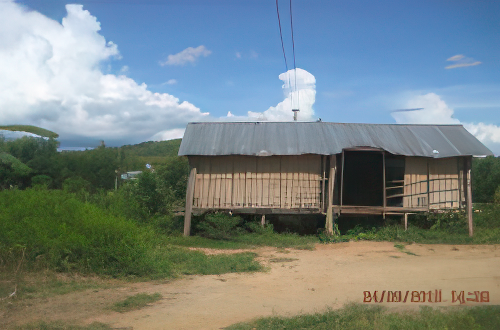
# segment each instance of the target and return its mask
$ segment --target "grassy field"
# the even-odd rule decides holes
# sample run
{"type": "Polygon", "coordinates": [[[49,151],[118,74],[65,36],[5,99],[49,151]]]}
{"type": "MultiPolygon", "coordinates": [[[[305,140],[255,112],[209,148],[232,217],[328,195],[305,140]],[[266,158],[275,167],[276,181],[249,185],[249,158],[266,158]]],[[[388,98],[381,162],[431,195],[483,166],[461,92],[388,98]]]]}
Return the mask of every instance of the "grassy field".
{"type": "Polygon", "coordinates": [[[342,330],[374,329],[381,330],[403,329],[408,330],[433,330],[437,329],[456,330],[485,330],[500,329],[500,306],[493,306],[466,308],[433,309],[429,307],[423,307],[417,312],[406,312],[402,313],[390,312],[382,307],[376,307],[357,304],[350,304],[338,310],[331,310],[324,313],[301,315],[290,317],[271,317],[259,319],[252,322],[235,324],[224,329],[233,330],[249,330],[304,329],[317,330],[321,329],[342,330]]]}

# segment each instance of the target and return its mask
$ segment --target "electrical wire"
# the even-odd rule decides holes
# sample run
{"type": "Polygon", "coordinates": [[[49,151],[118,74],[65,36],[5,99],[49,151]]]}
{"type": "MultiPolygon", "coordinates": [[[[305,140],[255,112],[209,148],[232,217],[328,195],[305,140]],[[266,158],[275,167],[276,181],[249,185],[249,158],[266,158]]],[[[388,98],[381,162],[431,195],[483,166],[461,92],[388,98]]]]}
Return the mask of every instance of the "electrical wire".
{"type": "Polygon", "coordinates": [[[280,19],[279,8],[278,4],[278,0],[276,0],[276,4],[277,14],[279,26],[280,36],[282,48],[283,53],[284,57],[285,65],[287,73],[288,72],[288,68],[286,56],[284,46],[283,38],[282,33],[282,29],[280,19]]]}
{"type": "MultiPolygon", "coordinates": [[[[279,26],[280,36],[282,48],[285,64],[286,69],[286,73],[288,77],[289,87],[291,91],[292,88],[290,78],[288,71],[289,71],[287,61],[286,56],[283,39],[281,23],[280,18],[279,9],[278,0],[276,0],[276,4],[277,14],[279,26]]],[[[293,109],[293,104],[292,106],[293,100],[293,96],[292,98],[293,93],[290,93],[291,102],[291,106],[293,109]]]]}
{"type": "Polygon", "coordinates": [[[297,109],[298,109],[300,101],[299,97],[299,93],[297,87],[297,81],[296,62],[295,52],[294,39],[293,27],[292,8],[292,0],[289,1],[290,9],[290,15],[291,33],[292,43],[294,71],[294,84],[295,90],[297,93],[297,109]]]}

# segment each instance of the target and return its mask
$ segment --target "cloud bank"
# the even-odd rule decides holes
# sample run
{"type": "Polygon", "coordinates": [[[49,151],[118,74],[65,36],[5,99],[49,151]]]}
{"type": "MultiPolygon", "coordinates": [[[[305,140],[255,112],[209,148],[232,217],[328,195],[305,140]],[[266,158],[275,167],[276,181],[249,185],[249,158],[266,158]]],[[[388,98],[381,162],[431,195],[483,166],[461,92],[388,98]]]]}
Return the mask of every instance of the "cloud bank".
{"type": "MultiPolygon", "coordinates": [[[[119,75],[102,73],[101,67],[109,61],[120,59],[117,45],[100,35],[100,22],[80,5],[66,5],[67,16],[59,23],[35,11],[30,11],[11,1],[1,1],[0,6],[0,124],[28,124],[40,126],[58,132],[62,145],[76,145],[91,146],[104,139],[108,145],[116,145],[140,142],[154,137],[181,137],[180,127],[184,127],[187,122],[204,120],[208,115],[192,104],[165,93],[154,93],[149,91],[146,84],[139,84],[125,75],[129,70],[125,65],[119,75]]],[[[173,56],[172,63],[182,63],[182,52],[173,56]]],[[[201,46],[195,49],[195,54],[207,54],[208,50],[201,46]]]]}
{"type": "Polygon", "coordinates": [[[404,112],[395,112],[391,114],[397,123],[408,124],[461,124],[472,134],[493,151],[496,155],[500,155],[500,127],[493,124],[462,122],[454,117],[454,110],[450,108],[440,96],[434,93],[430,93],[423,95],[419,95],[414,97],[408,101],[406,106],[409,108],[424,108],[423,110],[404,112]]]}

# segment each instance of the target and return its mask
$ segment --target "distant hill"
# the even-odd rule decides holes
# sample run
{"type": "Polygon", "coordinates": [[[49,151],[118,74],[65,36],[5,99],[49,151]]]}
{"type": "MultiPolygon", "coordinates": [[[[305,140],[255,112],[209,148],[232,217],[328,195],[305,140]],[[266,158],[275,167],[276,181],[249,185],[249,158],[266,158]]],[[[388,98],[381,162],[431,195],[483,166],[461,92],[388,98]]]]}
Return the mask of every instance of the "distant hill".
{"type": "Polygon", "coordinates": [[[134,145],[126,145],[118,148],[121,160],[121,169],[127,171],[144,170],[146,164],[150,164],[154,166],[159,166],[168,164],[178,157],[178,151],[181,143],[181,139],[174,139],[176,140],[160,141],[150,141],[141,143],[134,145]]]}
{"type": "Polygon", "coordinates": [[[161,141],[149,141],[134,145],[125,145],[120,148],[125,151],[127,155],[132,155],[146,157],[168,157],[177,156],[179,148],[181,143],[181,139],[173,139],[175,140],[161,141]]]}

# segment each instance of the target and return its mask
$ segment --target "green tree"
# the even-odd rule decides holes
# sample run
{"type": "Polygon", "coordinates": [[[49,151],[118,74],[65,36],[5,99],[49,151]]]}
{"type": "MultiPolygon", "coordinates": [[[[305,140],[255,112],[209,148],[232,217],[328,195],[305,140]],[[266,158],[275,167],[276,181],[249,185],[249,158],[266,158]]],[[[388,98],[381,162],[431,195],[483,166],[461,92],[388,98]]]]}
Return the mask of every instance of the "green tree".
{"type": "Polygon", "coordinates": [[[500,185],[500,159],[492,156],[484,158],[474,158],[472,165],[472,185],[474,202],[485,203],[493,202],[495,192],[500,185]]]}
{"type": "Polygon", "coordinates": [[[160,179],[166,187],[171,190],[172,196],[177,204],[183,205],[185,202],[185,197],[187,182],[189,174],[189,165],[186,157],[179,157],[175,156],[170,158],[168,162],[164,165],[159,167],[157,170],[158,175],[160,179]]]}
{"type": "Polygon", "coordinates": [[[13,156],[5,152],[0,151],[0,189],[6,189],[12,186],[23,186],[27,185],[28,180],[32,170],[26,165],[13,156]]]}

